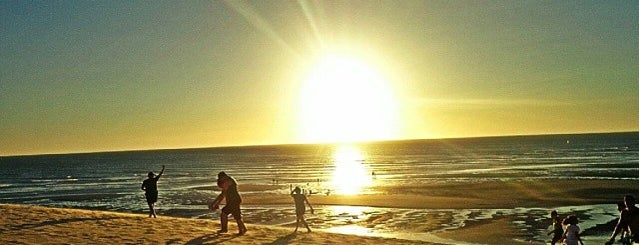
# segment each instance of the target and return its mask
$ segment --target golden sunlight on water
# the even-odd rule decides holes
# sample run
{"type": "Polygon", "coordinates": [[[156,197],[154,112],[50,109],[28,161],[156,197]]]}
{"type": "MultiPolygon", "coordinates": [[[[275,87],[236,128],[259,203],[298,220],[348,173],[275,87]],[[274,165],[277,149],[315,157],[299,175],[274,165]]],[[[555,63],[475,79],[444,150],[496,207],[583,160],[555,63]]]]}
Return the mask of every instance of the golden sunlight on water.
{"type": "Polygon", "coordinates": [[[331,181],[331,185],[337,194],[352,195],[360,194],[364,188],[370,186],[373,182],[371,171],[367,167],[364,162],[365,158],[361,151],[356,146],[348,145],[344,145],[337,148],[333,156],[334,168],[331,181]]]}
{"type": "MultiPolygon", "coordinates": [[[[356,221],[364,219],[368,217],[370,213],[374,212],[374,209],[370,207],[360,206],[329,206],[330,211],[338,217],[352,221],[356,221]]],[[[354,224],[351,225],[337,226],[327,229],[331,232],[339,233],[344,234],[350,234],[362,236],[371,236],[376,234],[372,229],[354,224]]]]}
{"type": "Polygon", "coordinates": [[[329,232],[344,234],[348,234],[360,236],[374,236],[375,234],[372,230],[372,229],[356,225],[348,225],[344,226],[340,226],[332,227],[326,230],[329,232]]]}
{"type": "Polygon", "coordinates": [[[364,206],[330,206],[330,211],[335,214],[340,215],[345,215],[350,216],[354,219],[358,219],[363,214],[372,212],[374,209],[370,207],[364,206]]]}

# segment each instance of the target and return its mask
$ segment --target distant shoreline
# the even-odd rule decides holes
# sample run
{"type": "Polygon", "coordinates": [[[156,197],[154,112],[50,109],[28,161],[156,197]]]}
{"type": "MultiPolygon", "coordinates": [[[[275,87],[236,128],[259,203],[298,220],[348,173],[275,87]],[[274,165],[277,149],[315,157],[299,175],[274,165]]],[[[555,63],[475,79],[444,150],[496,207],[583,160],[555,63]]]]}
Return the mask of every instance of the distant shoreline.
{"type": "Polygon", "coordinates": [[[0,155],[0,159],[4,158],[19,157],[35,157],[44,156],[67,155],[107,154],[126,153],[151,152],[180,151],[193,151],[217,149],[222,149],[255,148],[282,147],[320,146],[324,146],[344,144],[373,144],[398,143],[432,141],[454,141],[463,140],[486,139],[515,138],[535,137],[556,136],[584,136],[635,134],[639,134],[639,131],[613,131],[611,132],[572,133],[529,134],[515,135],[506,135],[461,137],[439,138],[411,139],[403,139],[387,140],[360,142],[338,142],[316,143],[302,143],[280,144],[248,145],[237,145],[201,147],[177,148],[138,149],[103,150],[94,151],[78,152],[41,153],[9,155],[0,155]]]}

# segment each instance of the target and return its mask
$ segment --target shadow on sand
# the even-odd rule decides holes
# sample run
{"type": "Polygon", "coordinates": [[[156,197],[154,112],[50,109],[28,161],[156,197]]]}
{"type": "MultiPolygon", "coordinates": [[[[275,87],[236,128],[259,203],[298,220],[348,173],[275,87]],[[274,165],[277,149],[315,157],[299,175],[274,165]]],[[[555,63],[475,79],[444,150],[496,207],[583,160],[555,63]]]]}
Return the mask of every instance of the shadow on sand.
{"type": "Polygon", "coordinates": [[[228,241],[240,236],[241,235],[231,235],[215,233],[216,234],[210,234],[199,237],[191,240],[185,243],[187,245],[208,244],[221,244],[228,241]]]}
{"type": "Polygon", "coordinates": [[[49,220],[39,223],[30,223],[13,226],[9,225],[8,230],[16,230],[28,229],[46,226],[53,225],[76,222],[93,221],[106,220],[119,219],[116,217],[110,217],[106,218],[77,218],[67,219],[53,220],[49,220]]]}
{"type": "Polygon", "coordinates": [[[288,244],[296,237],[297,233],[295,232],[280,238],[270,243],[265,243],[262,245],[284,245],[288,244]]]}

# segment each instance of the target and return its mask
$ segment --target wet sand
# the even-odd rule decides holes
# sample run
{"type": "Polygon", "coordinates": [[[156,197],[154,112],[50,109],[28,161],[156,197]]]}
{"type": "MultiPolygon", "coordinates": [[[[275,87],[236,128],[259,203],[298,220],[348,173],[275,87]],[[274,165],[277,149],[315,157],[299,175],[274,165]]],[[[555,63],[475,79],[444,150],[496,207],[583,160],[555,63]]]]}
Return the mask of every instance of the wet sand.
{"type": "MultiPolygon", "coordinates": [[[[529,207],[550,207],[601,204],[614,204],[628,194],[639,194],[639,181],[633,180],[599,180],[577,179],[559,180],[489,180],[478,182],[438,182],[414,184],[407,186],[386,186],[376,187],[380,193],[376,194],[351,196],[318,194],[310,195],[313,203],[328,205],[346,205],[405,208],[428,208],[432,209],[453,208],[506,208],[529,207]]],[[[290,204],[290,197],[286,195],[261,194],[257,192],[250,194],[243,194],[244,204],[290,204]]],[[[262,186],[240,186],[241,191],[251,192],[255,189],[263,190],[269,188],[262,186]]],[[[272,186],[272,190],[283,187],[272,186]]]]}
{"type": "MultiPolygon", "coordinates": [[[[352,212],[346,212],[341,216],[324,216],[318,221],[310,220],[312,225],[319,226],[330,224],[337,226],[348,226],[355,223],[361,227],[372,228],[381,226],[395,233],[419,234],[419,239],[435,242],[442,238],[441,243],[458,244],[544,244],[545,237],[533,236],[533,231],[539,234],[545,234],[550,222],[548,215],[549,210],[558,209],[565,215],[572,213],[576,214],[586,221],[581,226],[587,236],[583,240],[598,243],[612,232],[611,221],[616,216],[615,203],[628,194],[639,195],[639,181],[627,180],[604,180],[582,179],[548,180],[512,180],[487,180],[479,182],[436,182],[407,186],[393,186],[377,187],[382,193],[378,194],[350,196],[315,194],[308,197],[314,205],[345,205],[369,207],[398,208],[406,210],[374,211],[361,210],[352,212]],[[469,212],[462,217],[452,217],[459,214],[458,209],[463,209],[469,212]],[[352,213],[359,213],[361,217],[347,217],[352,213]]],[[[245,204],[290,204],[290,197],[283,195],[261,195],[256,193],[245,196],[245,204]]]]}

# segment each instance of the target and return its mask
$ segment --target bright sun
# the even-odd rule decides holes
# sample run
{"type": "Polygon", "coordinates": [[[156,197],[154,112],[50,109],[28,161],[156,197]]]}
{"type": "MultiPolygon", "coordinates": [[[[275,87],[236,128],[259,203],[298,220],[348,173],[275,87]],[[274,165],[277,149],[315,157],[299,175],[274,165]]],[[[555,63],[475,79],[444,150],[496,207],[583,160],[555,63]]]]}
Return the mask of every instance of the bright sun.
{"type": "Polygon", "coordinates": [[[398,115],[396,102],[389,84],[378,72],[365,62],[349,56],[332,54],[325,56],[308,74],[302,89],[300,103],[300,134],[304,142],[348,142],[390,139],[396,136],[398,115]]]}

